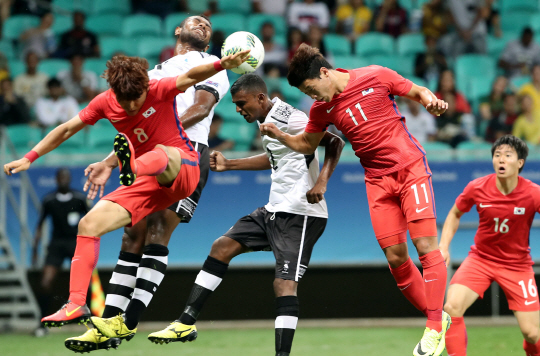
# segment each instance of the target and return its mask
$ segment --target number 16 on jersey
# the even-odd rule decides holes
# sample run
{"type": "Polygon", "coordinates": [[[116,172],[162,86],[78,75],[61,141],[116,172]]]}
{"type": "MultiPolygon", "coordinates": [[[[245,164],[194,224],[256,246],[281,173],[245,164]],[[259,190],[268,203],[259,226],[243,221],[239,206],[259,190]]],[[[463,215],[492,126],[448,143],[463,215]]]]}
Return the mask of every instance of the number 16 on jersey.
{"type": "MultiPolygon", "coordinates": [[[[360,103],[358,103],[354,106],[357,108],[364,120],[364,121],[368,121],[368,120],[362,108],[361,107],[360,103]]],[[[355,124],[356,125],[358,125],[358,123],[350,107],[345,111],[348,113],[355,124]]]]}

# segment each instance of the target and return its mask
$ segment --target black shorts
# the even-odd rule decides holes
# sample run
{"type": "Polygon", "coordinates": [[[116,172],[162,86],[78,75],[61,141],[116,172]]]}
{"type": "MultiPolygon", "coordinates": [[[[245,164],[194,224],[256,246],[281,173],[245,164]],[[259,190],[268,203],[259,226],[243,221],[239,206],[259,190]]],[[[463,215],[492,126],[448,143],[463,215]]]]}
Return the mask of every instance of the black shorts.
{"type": "Polygon", "coordinates": [[[47,255],[45,259],[45,265],[51,265],[57,267],[61,267],[63,263],[66,258],[73,258],[77,242],[75,238],[73,240],[57,239],[53,238],[50,243],[47,249],[47,255]]]}
{"type": "Polygon", "coordinates": [[[276,260],[275,277],[281,279],[299,281],[308,267],[314,245],[325,230],[327,218],[314,217],[282,212],[270,213],[263,206],[250,214],[239,219],[233,227],[224,235],[240,243],[253,251],[273,251],[276,260]]]}
{"type": "Polygon", "coordinates": [[[176,212],[182,223],[189,223],[196,209],[203,190],[207,182],[210,168],[209,165],[209,150],[207,145],[192,141],[191,143],[200,154],[200,160],[199,164],[200,168],[200,177],[199,182],[194,192],[190,196],[171,205],[168,209],[176,212]]]}

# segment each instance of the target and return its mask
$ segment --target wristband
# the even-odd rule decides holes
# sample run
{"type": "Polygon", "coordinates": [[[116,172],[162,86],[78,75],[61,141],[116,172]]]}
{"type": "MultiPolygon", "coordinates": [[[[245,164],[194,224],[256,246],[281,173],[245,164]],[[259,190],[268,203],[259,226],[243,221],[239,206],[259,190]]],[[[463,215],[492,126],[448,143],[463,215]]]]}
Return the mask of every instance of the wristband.
{"type": "Polygon", "coordinates": [[[33,150],[29,152],[23,157],[27,158],[32,164],[39,156],[38,153],[33,150]]]}
{"type": "Polygon", "coordinates": [[[214,62],[213,63],[214,69],[219,72],[220,71],[224,70],[225,68],[222,67],[221,62],[222,61],[218,60],[214,62]]]}

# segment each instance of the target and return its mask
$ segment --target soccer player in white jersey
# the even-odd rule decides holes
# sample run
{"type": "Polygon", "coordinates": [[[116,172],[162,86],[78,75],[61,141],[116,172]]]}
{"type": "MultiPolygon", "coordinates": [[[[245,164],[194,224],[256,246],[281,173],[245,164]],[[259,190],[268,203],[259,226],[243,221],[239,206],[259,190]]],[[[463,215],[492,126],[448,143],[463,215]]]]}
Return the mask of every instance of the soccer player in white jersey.
{"type": "MultiPolygon", "coordinates": [[[[272,182],[268,204],[243,217],[227,232],[213,243],[210,254],[196,280],[184,311],[179,319],[163,330],[150,334],[149,339],[156,343],[179,341],[193,341],[197,336],[195,323],[203,304],[220,283],[232,258],[242,253],[253,251],[273,251],[276,261],[274,287],[276,298],[276,356],[286,356],[290,354],[299,312],[297,293],[297,284],[306,271],[314,245],[325,229],[328,213],[324,195],[327,183],[339,159],[344,143],[340,138],[330,133],[326,133],[321,145],[325,146],[325,159],[320,175],[318,153],[307,156],[293,151],[274,139],[264,136],[262,141],[265,153],[247,158],[228,160],[219,152],[212,152],[209,165],[213,171],[242,170],[272,170],[272,182]]],[[[250,123],[272,122],[282,130],[295,134],[302,133],[309,119],[305,114],[277,98],[269,99],[264,81],[256,74],[246,74],[236,81],[230,89],[238,112],[250,123]]]]}
{"type": "MultiPolygon", "coordinates": [[[[200,153],[200,181],[195,191],[190,197],[173,204],[170,208],[152,214],[134,226],[125,228],[119,259],[107,290],[106,306],[102,318],[113,318],[126,311],[126,322],[130,330],[136,327],[142,314],[161,281],[165,272],[168,252],[167,246],[172,233],[179,223],[188,223],[192,217],[208,177],[209,167],[208,134],[215,107],[230,88],[227,74],[223,71],[177,95],[175,102],[177,121],[181,121],[193,147],[200,153]],[[149,280],[143,273],[145,266],[156,266],[151,276],[160,276],[149,280]]],[[[148,75],[151,80],[177,76],[200,64],[216,61],[217,57],[205,53],[212,34],[211,22],[205,16],[193,16],[184,20],[175,30],[177,37],[174,57],[156,66],[148,75]]],[[[116,347],[120,344],[121,338],[109,338],[101,335],[97,329],[91,329],[79,337],[68,338],[65,342],[65,346],[72,351],[85,352],[116,347]]],[[[89,166],[84,173],[89,176],[85,189],[89,189],[89,198],[94,199],[98,194],[103,195],[103,188],[112,171],[117,165],[117,158],[111,154],[107,159],[89,166]]],[[[132,335],[123,338],[131,339],[132,335]]]]}

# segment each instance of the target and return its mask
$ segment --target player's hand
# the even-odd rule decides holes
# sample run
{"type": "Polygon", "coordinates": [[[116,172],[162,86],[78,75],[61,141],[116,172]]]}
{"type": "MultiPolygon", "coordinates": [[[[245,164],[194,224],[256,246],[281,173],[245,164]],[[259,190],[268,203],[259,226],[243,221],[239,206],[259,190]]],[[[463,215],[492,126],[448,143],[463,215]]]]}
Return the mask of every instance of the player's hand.
{"type": "Polygon", "coordinates": [[[222,172],[228,170],[227,167],[227,163],[228,161],[221,152],[217,151],[212,151],[210,155],[210,169],[213,171],[218,172],[222,172]]]}
{"type": "Polygon", "coordinates": [[[322,184],[316,183],[313,188],[309,190],[306,194],[307,199],[308,203],[312,204],[316,204],[323,200],[324,198],[324,193],[325,193],[327,189],[326,184],[322,184]]]}
{"type": "Polygon", "coordinates": [[[447,109],[448,107],[448,103],[443,100],[439,99],[436,99],[426,105],[426,110],[433,115],[439,116],[444,113],[447,109]]]}
{"type": "Polygon", "coordinates": [[[85,170],[85,176],[87,177],[87,181],[85,182],[83,190],[88,192],[87,198],[92,200],[99,194],[99,198],[103,198],[104,189],[105,185],[111,174],[113,168],[103,162],[98,162],[89,165],[85,170]]]}
{"type": "Polygon", "coordinates": [[[222,57],[220,62],[222,67],[225,69],[230,69],[235,68],[239,66],[249,58],[250,49],[247,49],[234,54],[223,57],[222,57]]]}
{"type": "Polygon", "coordinates": [[[19,173],[19,172],[28,170],[31,164],[30,160],[27,158],[21,158],[21,159],[14,161],[11,162],[4,165],[4,171],[6,175],[10,176],[15,173],[19,173]]]}
{"type": "Polygon", "coordinates": [[[440,246],[439,247],[439,248],[441,252],[444,259],[445,263],[447,267],[450,265],[450,254],[448,249],[444,247],[440,246]]]}
{"type": "Polygon", "coordinates": [[[264,123],[260,125],[260,129],[261,135],[265,135],[275,139],[279,137],[282,133],[282,132],[275,124],[271,123],[264,123]]]}

